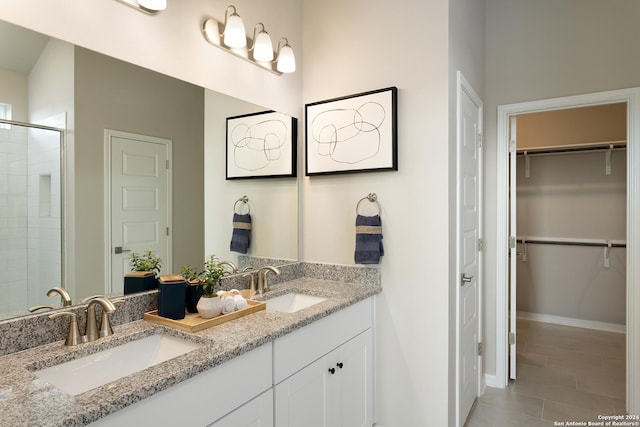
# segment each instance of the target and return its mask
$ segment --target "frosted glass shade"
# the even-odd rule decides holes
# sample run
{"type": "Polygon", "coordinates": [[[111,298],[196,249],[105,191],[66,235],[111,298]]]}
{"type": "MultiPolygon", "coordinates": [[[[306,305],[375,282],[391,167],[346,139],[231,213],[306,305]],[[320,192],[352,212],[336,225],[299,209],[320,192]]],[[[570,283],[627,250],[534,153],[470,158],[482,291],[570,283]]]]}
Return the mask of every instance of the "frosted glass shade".
{"type": "Polygon", "coordinates": [[[295,72],[296,68],[295,58],[293,50],[289,45],[285,45],[280,49],[277,62],[277,70],[282,73],[291,73],[295,72]]]}
{"type": "Polygon", "coordinates": [[[225,26],[223,40],[224,44],[232,48],[241,48],[246,46],[246,33],[244,25],[242,20],[240,16],[235,13],[228,17],[225,26]]]}
{"type": "Polygon", "coordinates": [[[156,11],[158,11],[166,9],[167,5],[167,1],[165,0],[138,0],[138,4],[146,9],[156,11]]]}
{"type": "Polygon", "coordinates": [[[262,31],[257,34],[254,43],[253,56],[256,61],[272,61],[274,56],[273,51],[273,47],[271,39],[269,35],[266,31],[262,31]]]}

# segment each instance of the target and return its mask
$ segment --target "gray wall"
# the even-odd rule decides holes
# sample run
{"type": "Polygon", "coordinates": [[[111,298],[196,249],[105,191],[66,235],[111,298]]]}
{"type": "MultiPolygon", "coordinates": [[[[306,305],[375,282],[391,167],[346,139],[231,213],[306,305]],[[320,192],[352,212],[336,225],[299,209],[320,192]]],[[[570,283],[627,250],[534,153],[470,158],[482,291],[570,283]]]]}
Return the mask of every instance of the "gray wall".
{"type": "MultiPolygon", "coordinates": [[[[626,240],[626,154],[623,150],[613,153],[611,175],[605,175],[605,152],[594,152],[530,157],[530,178],[524,177],[524,158],[518,158],[517,171],[517,236],[582,239],[626,240]]],[[[604,268],[604,249],[599,247],[559,246],[528,244],[526,262],[519,256],[517,266],[517,309],[524,312],[624,325],[626,321],[626,249],[612,248],[610,254],[610,267],[604,268]]],[[[517,249],[522,252],[522,245],[517,249]]]]}
{"type": "Polygon", "coordinates": [[[496,240],[496,137],[497,105],[622,88],[640,86],[640,56],[636,55],[640,31],[636,21],[640,13],[640,3],[633,0],[598,1],[594,0],[486,0],[486,20],[485,175],[485,226],[487,241],[485,264],[485,326],[486,350],[485,364],[487,375],[495,374],[495,356],[496,240]]]}
{"type": "Polygon", "coordinates": [[[79,296],[104,292],[104,237],[103,226],[105,218],[103,172],[104,157],[103,150],[105,128],[171,139],[173,143],[173,271],[177,272],[182,264],[200,264],[204,257],[204,90],[199,87],[76,46],[75,91],[75,226],[76,280],[80,286],[79,296]],[[85,283],[95,289],[89,292],[85,287],[85,283]]]}

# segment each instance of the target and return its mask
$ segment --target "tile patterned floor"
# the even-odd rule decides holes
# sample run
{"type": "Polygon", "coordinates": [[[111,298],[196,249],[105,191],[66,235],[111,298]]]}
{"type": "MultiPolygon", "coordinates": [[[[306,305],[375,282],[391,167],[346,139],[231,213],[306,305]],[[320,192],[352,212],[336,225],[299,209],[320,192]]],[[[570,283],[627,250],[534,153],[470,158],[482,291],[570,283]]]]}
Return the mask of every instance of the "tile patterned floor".
{"type": "Polygon", "coordinates": [[[524,320],[518,320],[517,352],[517,378],[505,389],[486,388],[485,393],[478,398],[464,427],[509,427],[520,426],[543,427],[554,426],[554,422],[579,421],[598,421],[598,415],[625,414],[625,376],[626,362],[625,335],[621,334],[524,320]]]}

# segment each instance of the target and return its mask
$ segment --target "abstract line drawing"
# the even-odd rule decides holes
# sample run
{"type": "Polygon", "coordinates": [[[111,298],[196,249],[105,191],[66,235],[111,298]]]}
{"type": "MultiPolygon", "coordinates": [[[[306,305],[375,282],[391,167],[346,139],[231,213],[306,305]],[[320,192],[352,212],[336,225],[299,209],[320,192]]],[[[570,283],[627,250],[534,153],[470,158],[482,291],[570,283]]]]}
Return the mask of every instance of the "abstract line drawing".
{"type": "Polygon", "coordinates": [[[296,172],[295,163],[295,145],[297,129],[296,119],[277,112],[269,111],[227,118],[227,179],[246,178],[295,176],[296,172]]]}
{"type": "Polygon", "coordinates": [[[306,121],[306,175],[312,175],[383,170],[397,170],[397,89],[393,87],[305,105],[306,121]]]}

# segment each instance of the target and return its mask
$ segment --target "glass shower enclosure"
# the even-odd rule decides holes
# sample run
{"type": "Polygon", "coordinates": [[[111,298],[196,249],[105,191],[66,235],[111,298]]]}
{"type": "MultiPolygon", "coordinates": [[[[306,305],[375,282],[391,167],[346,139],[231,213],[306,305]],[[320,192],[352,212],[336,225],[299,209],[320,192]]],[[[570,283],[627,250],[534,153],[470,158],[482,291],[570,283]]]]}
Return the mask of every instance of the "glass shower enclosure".
{"type": "Polygon", "coordinates": [[[64,130],[56,128],[0,119],[0,313],[22,312],[29,307],[44,304],[57,306],[59,301],[48,298],[46,294],[49,289],[62,285],[64,263],[63,216],[63,165],[64,130]]]}

